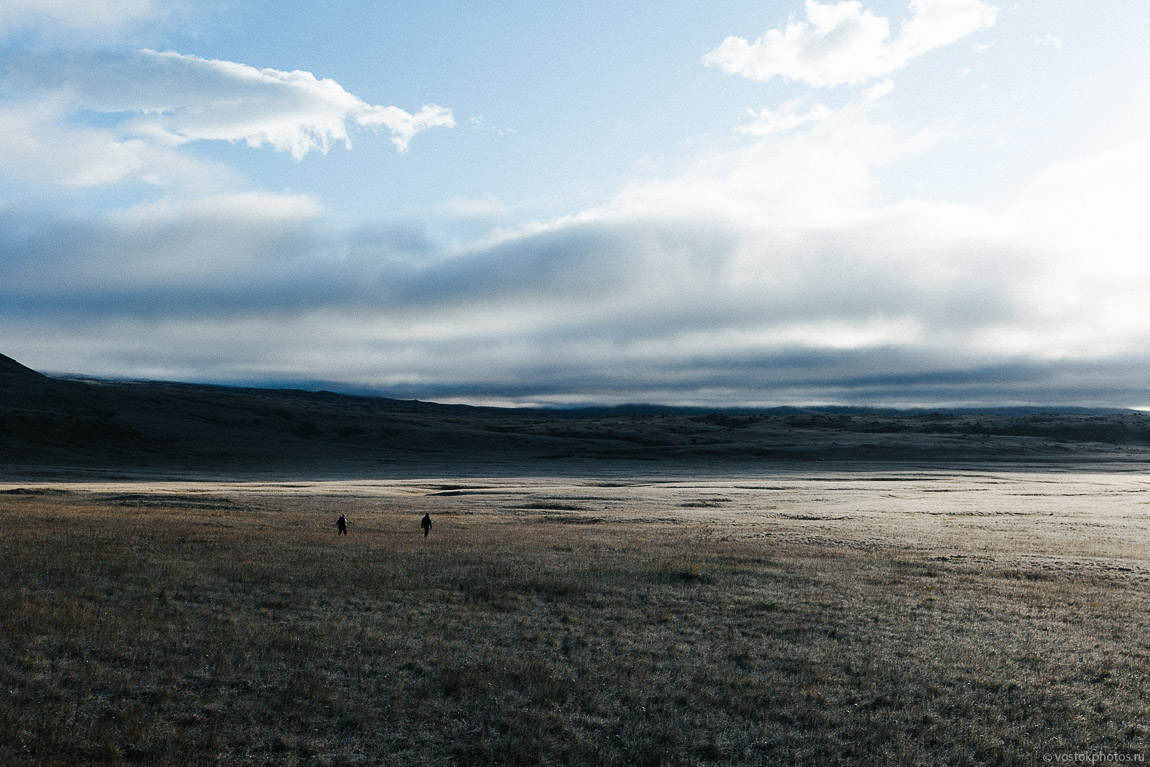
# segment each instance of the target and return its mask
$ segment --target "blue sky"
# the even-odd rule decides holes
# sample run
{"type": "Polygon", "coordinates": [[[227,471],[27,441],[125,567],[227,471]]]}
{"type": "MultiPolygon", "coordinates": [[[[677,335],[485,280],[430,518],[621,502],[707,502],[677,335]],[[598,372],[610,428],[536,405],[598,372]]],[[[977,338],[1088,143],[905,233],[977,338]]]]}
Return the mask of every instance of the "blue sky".
{"type": "Polygon", "coordinates": [[[896,405],[1058,404],[1150,407],[1150,228],[1145,213],[1150,197],[1150,54],[1140,37],[1150,25],[1150,5],[1140,2],[927,0],[850,2],[371,3],[216,0],[8,0],[0,11],[0,352],[45,371],[244,384],[301,384],[452,402],[556,405],[645,401],[702,405],[849,404],[896,405]]]}

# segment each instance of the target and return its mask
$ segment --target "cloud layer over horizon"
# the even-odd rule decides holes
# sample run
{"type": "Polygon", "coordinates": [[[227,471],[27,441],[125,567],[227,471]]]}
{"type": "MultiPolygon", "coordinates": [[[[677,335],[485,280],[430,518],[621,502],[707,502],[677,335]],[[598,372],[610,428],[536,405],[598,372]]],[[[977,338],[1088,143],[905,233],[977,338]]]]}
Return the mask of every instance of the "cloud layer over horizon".
{"type": "Polygon", "coordinates": [[[1092,379],[1103,357],[1119,356],[1132,375],[1118,390],[1121,397],[1137,391],[1150,330],[1141,307],[1150,279],[1136,252],[1121,253],[1121,242],[1139,243],[1144,232],[1114,230],[1113,277],[1085,282],[1071,235],[1082,223],[1068,213],[1055,231],[1032,219],[1034,200],[1071,209],[1099,203],[1108,188],[1150,170],[1150,146],[1124,148],[1121,157],[1141,156],[1141,166],[1116,168],[1107,154],[1048,172],[1005,214],[923,201],[840,213],[832,219],[792,226],[739,200],[670,203],[648,188],[661,205],[643,211],[634,191],[598,209],[450,252],[413,246],[409,232],[331,238],[321,231],[322,210],[307,198],[244,194],[139,209],[101,221],[77,221],[36,232],[17,211],[0,215],[1,249],[28,268],[12,269],[0,296],[6,326],[40,328],[58,356],[54,369],[110,375],[132,365],[139,376],[201,379],[205,354],[216,381],[321,379],[393,394],[551,403],[649,400],[687,404],[841,402],[888,404],[1050,400],[1117,405],[1092,379]]]}

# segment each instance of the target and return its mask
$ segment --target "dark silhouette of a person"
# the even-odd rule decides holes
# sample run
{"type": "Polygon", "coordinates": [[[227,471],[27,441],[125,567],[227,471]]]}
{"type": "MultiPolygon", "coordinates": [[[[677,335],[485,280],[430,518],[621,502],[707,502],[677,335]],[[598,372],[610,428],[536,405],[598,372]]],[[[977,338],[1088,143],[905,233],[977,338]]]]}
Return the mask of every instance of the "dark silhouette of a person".
{"type": "Polygon", "coordinates": [[[344,515],[341,514],[336,523],[338,534],[343,535],[347,535],[347,521],[344,515]]]}
{"type": "Polygon", "coordinates": [[[425,514],[421,521],[421,526],[423,530],[425,538],[427,537],[429,533],[432,526],[432,522],[429,514],[425,514]]]}

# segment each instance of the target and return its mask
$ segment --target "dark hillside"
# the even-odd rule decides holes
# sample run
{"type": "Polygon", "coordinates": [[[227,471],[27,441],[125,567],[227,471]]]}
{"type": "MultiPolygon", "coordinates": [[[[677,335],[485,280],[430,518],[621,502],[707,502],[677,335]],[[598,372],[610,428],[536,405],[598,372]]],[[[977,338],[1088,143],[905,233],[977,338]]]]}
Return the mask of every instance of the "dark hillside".
{"type": "Polygon", "coordinates": [[[624,463],[653,467],[665,462],[715,467],[801,461],[963,462],[1140,460],[1150,456],[1150,417],[1140,413],[1079,414],[1065,411],[1016,415],[965,412],[897,413],[857,410],[838,412],[789,409],[758,413],[663,409],[559,411],[482,408],[298,390],[244,388],[157,382],[132,382],[46,377],[6,357],[0,357],[0,467],[57,467],[194,471],[303,471],[370,476],[395,472],[577,470],[587,462],[599,468],[624,463]]]}
{"type": "Polygon", "coordinates": [[[30,380],[45,379],[43,375],[22,365],[14,360],[0,353],[0,386],[6,385],[10,382],[14,382],[24,380],[30,380]]]}

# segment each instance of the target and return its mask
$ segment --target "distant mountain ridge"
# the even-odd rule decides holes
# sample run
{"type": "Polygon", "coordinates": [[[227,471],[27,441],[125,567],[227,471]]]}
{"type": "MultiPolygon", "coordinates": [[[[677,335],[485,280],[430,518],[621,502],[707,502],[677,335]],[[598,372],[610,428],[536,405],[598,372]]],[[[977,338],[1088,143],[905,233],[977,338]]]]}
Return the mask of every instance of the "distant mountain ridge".
{"type": "Polygon", "coordinates": [[[1003,408],[907,411],[833,407],[750,409],[683,408],[643,405],[556,410],[477,407],[289,389],[249,388],[149,381],[122,381],[46,376],[0,355],[0,474],[23,467],[191,472],[283,472],[369,476],[506,472],[597,472],[624,466],[645,471],[672,464],[713,469],[766,467],[783,462],[840,462],[889,464],[893,462],[1150,461],[1150,415],[1136,412],[1069,408],[1003,408]]]}
{"type": "Polygon", "coordinates": [[[639,403],[631,403],[612,406],[588,406],[557,409],[552,412],[567,412],[583,415],[639,415],[723,413],[733,415],[798,415],[810,413],[837,415],[917,416],[930,414],[1023,416],[1045,414],[1068,415],[1110,415],[1139,412],[1128,408],[1085,407],[1079,406],[1006,406],[914,408],[898,408],[863,406],[819,405],[797,406],[777,406],[757,408],[735,406],[731,407],[670,406],[639,403]]]}

